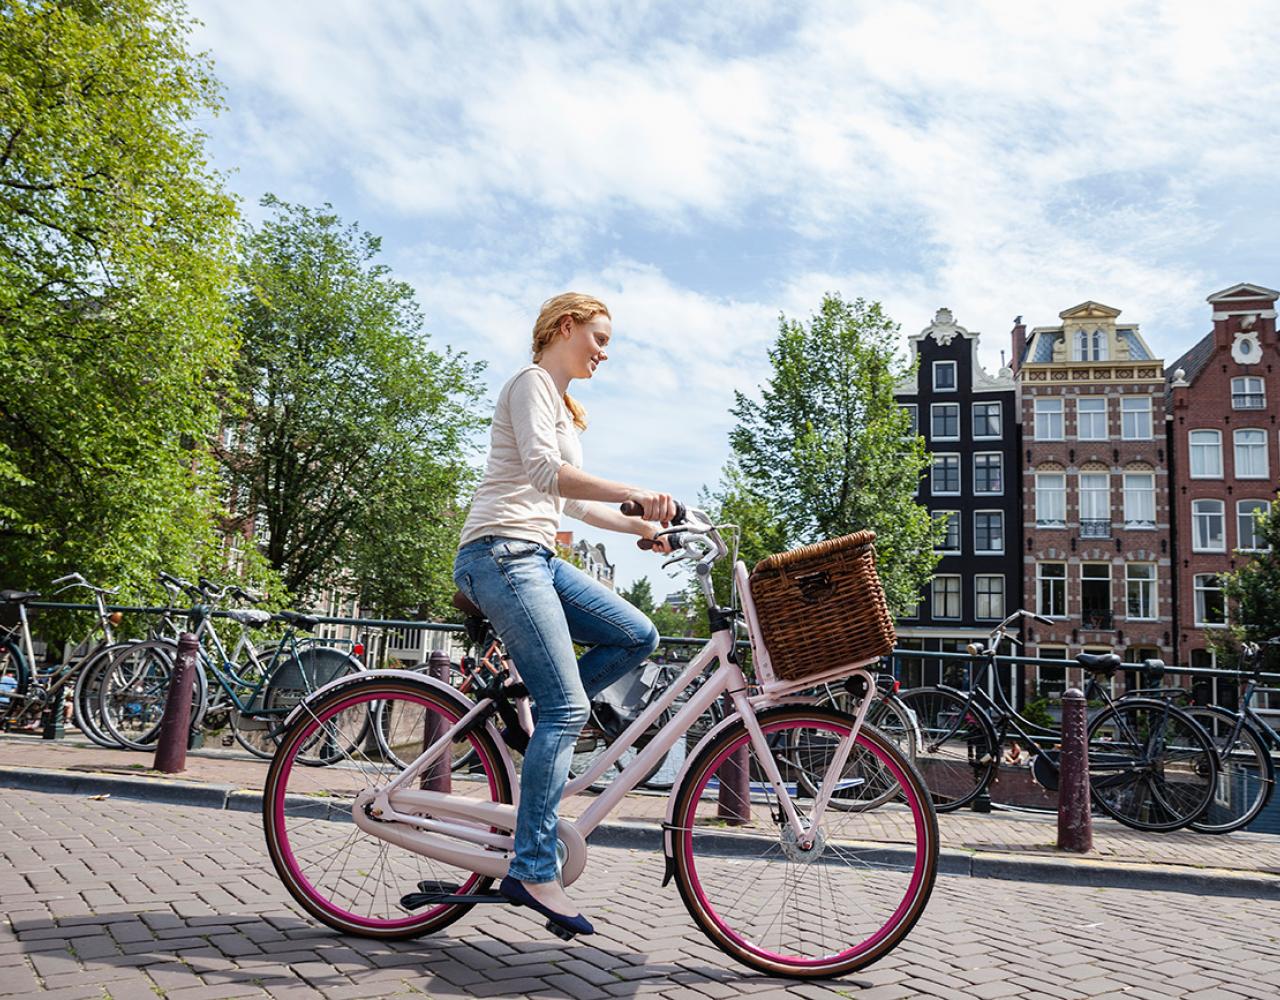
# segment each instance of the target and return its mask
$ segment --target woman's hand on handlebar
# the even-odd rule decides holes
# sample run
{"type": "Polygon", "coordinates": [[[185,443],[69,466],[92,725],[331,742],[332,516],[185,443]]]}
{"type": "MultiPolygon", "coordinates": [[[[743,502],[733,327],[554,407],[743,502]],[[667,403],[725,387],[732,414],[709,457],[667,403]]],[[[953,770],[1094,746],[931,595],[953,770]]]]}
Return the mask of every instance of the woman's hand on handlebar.
{"type": "Polygon", "coordinates": [[[630,492],[622,507],[623,513],[634,516],[635,507],[639,507],[638,515],[647,521],[660,522],[664,527],[669,525],[676,516],[678,505],[669,494],[646,490],[637,489],[630,492]]]}

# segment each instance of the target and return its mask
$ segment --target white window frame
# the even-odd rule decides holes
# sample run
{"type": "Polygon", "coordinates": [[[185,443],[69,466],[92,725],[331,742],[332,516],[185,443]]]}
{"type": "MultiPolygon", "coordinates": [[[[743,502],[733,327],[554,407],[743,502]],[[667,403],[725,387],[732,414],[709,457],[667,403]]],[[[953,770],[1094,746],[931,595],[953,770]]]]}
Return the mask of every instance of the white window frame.
{"type": "Polygon", "coordinates": [[[1270,479],[1267,432],[1263,428],[1238,428],[1233,431],[1233,469],[1236,479],[1270,479]],[[1256,435],[1261,438],[1257,443],[1242,446],[1247,449],[1246,459],[1242,462],[1242,451],[1241,436],[1247,434],[1256,435]],[[1247,465],[1250,471],[1241,471],[1247,465]],[[1260,472],[1255,468],[1260,464],[1260,472]]]}
{"type": "Polygon", "coordinates": [[[1151,396],[1124,396],[1121,400],[1121,440],[1151,440],[1153,436],[1153,404],[1151,396]],[[1145,415],[1145,433],[1129,434],[1129,417],[1145,415]]]}
{"type": "Polygon", "coordinates": [[[958,391],[958,363],[953,360],[950,361],[934,361],[932,369],[932,383],[934,392],[953,392],[958,391]],[[952,386],[939,386],[938,376],[940,371],[950,367],[952,386]]]}
{"type": "Polygon", "coordinates": [[[1066,473],[1061,471],[1046,472],[1035,472],[1035,523],[1038,528],[1065,528],[1067,523],[1066,516],[1067,512],[1066,501],[1066,473]],[[1048,477],[1057,477],[1061,482],[1058,507],[1062,517],[1050,520],[1041,516],[1043,506],[1042,497],[1050,492],[1047,487],[1042,486],[1042,480],[1048,477]]]}
{"type": "Polygon", "coordinates": [[[1104,441],[1109,440],[1109,405],[1106,397],[1097,395],[1077,396],[1076,403],[1077,414],[1076,435],[1078,441],[1104,441]],[[1092,424],[1094,418],[1100,415],[1102,422],[1102,434],[1086,436],[1081,432],[1084,424],[1084,416],[1086,412],[1092,424]],[[1081,406],[1086,403],[1092,404],[1101,403],[1101,409],[1100,414],[1094,411],[1082,411],[1081,406]]]}
{"type": "Polygon", "coordinates": [[[1002,452],[996,451],[994,452],[975,452],[973,456],[973,495],[990,496],[1004,496],[1005,474],[1002,452]],[[978,461],[979,457],[984,458],[994,457],[998,460],[1000,490],[978,489],[978,461]]]}
{"type": "Polygon", "coordinates": [[[959,441],[961,437],[961,419],[960,404],[956,402],[944,402],[942,403],[931,403],[930,408],[930,418],[929,441],[959,441]],[[935,416],[940,409],[950,409],[955,411],[955,435],[935,435],[935,416]]]}
{"type": "Polygon", "coordinates": [[[961,457],[959,453],[940,453],[934,452],[930,467],[930,488],[932,496],[957,496],[962,495],[963,489],[961,457]],[[957,487],[955,490],[938,490],[936,482],[937,478],[934,472],[937,464],[940,459],[955,459],[957,487]]]}
{"type": "Polygon", "coordinates": [[[1239,551],[1248,552],[1259,552],[1270,551],[1270,547],[1246,547],[1243,543],[1245,536],[1244,524],[1246,518],[1251,522],[1249,533],[1255,543],[1258,539],[1258,515],[1253,512],[1245,513],[1243,509],[1244,505],[1261,505],[1261,514],[1269,514],[1271,509],[1270,501],[1263,499],[1246,499],[1237,500],[1236,507],[1237,547],[1239,551]]]}
{"type": "Polygon", "coordinates": [[[958,574],[938,574],[933,577],[931,592],[931,611],[933,620],[960,620],[963,616],[963,597],[962,576],[958,574]],[[944,599],[954,596],[957,606],[957,614],[938,614],[938,600],[939,594],[938,585],[939,581],[948,581],[948,586],[943,593],[944,599]],[[954,592],[950,586],[950,581],[954,581],[954,592]]]}
{"type": "Polygon", "coordinates": [[[1221,575],[1212,573],[1206,574],[1195,574],[1193,578],[1194,611],[1194,626],[1200,628],[1225,628],[1228,624],[1227,607],[1225,593],[1222,597],[1223,621],[1219,622],[1210,622],[1205,620],[1206,602],[1206,594],[1214,592],[1222,594],[1221,575]],[[1207,586],[1208,580],[1217,580],[1217,586],[1207,586]]]}
{"type": "Polygon", "coordinates": [[[1139,621],[1153,621],[1159,619],[1157,564],[1148,562],[1132,562],[1125,565],[1125,606],[1126,620],[1139,621]],[[1135,616],[1130,613],[1130,593],[1135,584],[1141,590],[1145,590],[1149,606],[1147,615],[1135,616]],[[1150,577],[1141,577],[1133,575],[1130,571],[1139,567],[1150,569],[1150,577]]]}
{"type": "Polygon", "coordinates": [[[1002,438],[1003,416],[1003,402],[998,400],[979,400],[971,404],[971,432],[974,440],[997,440],[1002,438]],[[995,407],[995,433],[978,433],[977,420],[978,407],[995,407]]]}
{"type": "Polygon", "coordinates": [[[1036,601],[1037,613],[1053,619],[1064,619],[1068,617],[1069,608],[1067,596],[1067,563],[1058,561],[1036,562],[1036,601]],[[1055,580],[1061,585],[1062,605],[1061,613],[1055,615],[1049,610],[1045,610],[1043,599],[1043,580],[1055,580]],[[1048,566],[1061,567],[1062,571],[1062,576],[1045,576],[1042,571],[1048,566]]]}
{"type": "MultiPolygon", "coordinates": [[[[951,516],[948,523],[948,532],[955,530],[956,548],[938,547],[934,551],[940,554],[962,554],[962,540],[963,536],[961,511],[957,510],[948,510],[939,509],[931,511],[931,515],[936,519],[938,515],[947,514],[951,516]]],[[[945,535],[943,542],[945,546],[945,535]]]]}
{"type": "Polygon", "coordinates": [[[999,509],[983,509],[973,511],[973,551],[975,555],[1004,555],[1006,543],[1005,534],[1004,511],[999,509]],[[990,514],[998,515],[999,521],[1000,547],[996,549],[992,548],[984,549],[979,546],[978,521],[979,516],[990,514]]]}
{"type": "Polygon", "coordinates": [[[1156,530],[1155,477],[1154,472],[1140,471],[1127,471],[1122,473],[1122,498],[1124,525],[1126,530],[1156,530]],[[1149,521],[1135,517],[1134,501],[1139,493],[1145,493],[1149,502],[1151,517],[1149,521]],[[1149,489],[1145,486],[1141,491],[1130,486],[1130,477],[1143,477],[1149,484],[1149,489]]]}
{"type": "Polygon", "coordinates": [[[1189,476],[1193,479],[1223,479],[1222,435],[1220,430],[1206,428],[1188,430],[1189,476]],[[1212,440],[1211,444],[1208,440],[1196,443],[1197,434],[1212,440]],[[1213,458],[1213,463],[1206,463],[1205,458],[1213,458]]]}
{"type": "Polygon", "coordinates": [[[1079,515],[1082,520],[1102,520],[1111,521],[1111,476],[1110,472],[1094,471],[1081,471],[1078,475],[1078,493],[1079,515]],[[1101,494],[1103,499],[1101,517],[1097,517],[1086,511],[1086,493],[1093,501],[1097,498],[1096,494],[1101,494]],[[1086,490],[1085,481],[1087,477],[1096,477],[1105,480],[1105,485],[1100,489],[1091,486],[1086,490]]]}
{"type": "Polygon", "coordinates": [[[1219,553],[1227,552],[1226,537],[1226,510],[1224,501],[1217,498],[1196,498],[1191,503],[1193,536],[1192,552],[1219,553]],[[1212,536],[1210,533],[1212,522],[1216,518],[1219,528],[1220,545],[1211,545],[1212,536]],[[1197,510],[1199,505],[1217,505],[1217,512],[1197,510]],[[1204,525],[1204,540],[1202,544],[1202,525],[1204,525]]]}
{"type": "Polygon", "coordinates": [[[1059,441],[1064,440],[1065,408],[1063,398],[1036,398],[1033,402],[1033,419],[1034,441],[1059,441]],[[1056,417],[1056,435],[1051,433],[1054,429],[1051,425],[1054,421],[1056,417]],[[1042,434],[1042,417],[1047,431],[1042,434]]]}
{"type": "Polygon", "coordinates": [[[1253,410],[1266,408],[1266,397],[1265,382],[1260,376],[1240,376],[1231,378],[1231,388],[1232,410],[1253,410]],[[1256,396],[1257,402],[1253,401],[1256,396]]]}
{"type": "Polygon", "coordinates": [[[974,597],[975,619],[982,620],[1003,620],[1005,616],[1005,578],[1003,574],[977,574],[974,578],[974,597]],[[982,610],[984,597],[988,602],[998,596],[1000,606],[993,612],[983,615],[982,610]],[[982,592],[981,588],[983,581],[997,581],[999,585],[998,590],[998,595],[996,591],[982,592]]]}

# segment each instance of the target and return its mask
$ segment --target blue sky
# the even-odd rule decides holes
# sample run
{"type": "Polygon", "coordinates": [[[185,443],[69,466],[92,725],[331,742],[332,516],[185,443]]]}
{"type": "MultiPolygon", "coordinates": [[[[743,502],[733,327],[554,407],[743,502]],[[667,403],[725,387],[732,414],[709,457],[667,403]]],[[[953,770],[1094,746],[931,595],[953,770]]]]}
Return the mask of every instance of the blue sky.
{"type": "MultiPolygon", "coordinates": [[[[207,122],[211,157],[253,218],[262,192],[309,204],[330,201],[341,215],[382,236],[386,263],[416,287],[434,338],[487,361],[493,389],[527,359],[529,332],[540,301],[566,288],[592,292],[611,305],[615,334],[611,360],[578,392],[593,422],[582,443],[589,471],[693,499],[727,459],[732,392],[761,384],[778,315],[808,316],[826,291],[881,300],[906,335],[920,330],[942,305],[983,338],[983,362],[996,370],[1015,314],[1036,326],[1086,298],[1105,302],[1139,325],[1156,354],[1171,361],[1210,327],[1205,295],[1241,281],[1280,286],[1276,239],[1280,28],[1268,3],[805,3],[390,3],[192,0],[197,47],[209,50],[226,91],[227,112],[207,122]]],[[[624,584],[647,572],[660,595],[678,587],[624,539],[585,532],[605,543],[624,584]]]]}

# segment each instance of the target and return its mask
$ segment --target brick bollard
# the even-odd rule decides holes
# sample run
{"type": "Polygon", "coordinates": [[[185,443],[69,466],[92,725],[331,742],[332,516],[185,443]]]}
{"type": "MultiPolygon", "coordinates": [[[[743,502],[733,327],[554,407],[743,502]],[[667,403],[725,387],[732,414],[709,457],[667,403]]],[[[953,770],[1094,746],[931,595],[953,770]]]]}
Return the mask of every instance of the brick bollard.
{"type": "MultiPolygon", "coordinates": [[[[451,772],[452,754],[448,753],[423,769],[419,776],[420,788],[436,792],[451,793],[451,772]]],[[[428,674],[433,678],[448,684],[451,666],[448,652],[436,650],[429,653],[428,666],[428,674]]],[[[440,738],[448,728],[443,718],[437,713],[427,712],[424,717],[424,749],[440,738]]]]}
{"type": "Polygon", "coordinates": [[[197,666],[198,640],[192,632],[184,632],[179,636],[177,659],[168,689],[154,762],[154,769],[164,773],[177,773],[184,770],[189,738],[192,693],[197,666]]]}
{"type": "MultiPolygon", "coordinates": [[[[750,822],[750,804],[749,743],[731,753],[721,764],[716,774],[719,784],[717,807],[717,818],[731,825],[744,825],[750,822]]],[[[726,697],[726,711],[732,711],[732,706],[726,697]]]]}
{"type": "Polygon", "coordinates": [[[1085,695],[1077,688],[1071,688],[1062,695],[1062,741],[1060,761],[1057,847],[1062,850],[1083,853],[1092,851],[1091,795],[1089,774],[1085,695]]]}

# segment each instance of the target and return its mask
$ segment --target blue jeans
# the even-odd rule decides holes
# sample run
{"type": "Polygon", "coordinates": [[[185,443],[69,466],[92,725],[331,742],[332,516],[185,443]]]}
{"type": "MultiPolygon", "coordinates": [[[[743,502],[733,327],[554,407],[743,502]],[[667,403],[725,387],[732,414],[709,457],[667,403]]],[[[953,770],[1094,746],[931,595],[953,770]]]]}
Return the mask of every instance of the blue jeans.
{"type": "Polygon", "coordinates": [[[527,883],[548,882],[556,878],[557,808],[566,783],[574,747],[589,714],[590,698],[639,665],[657,645],[658,632],[646,616],[613,592],[535,542],[487,535],[460,548],[452,575],[457,586],[485,612],[503,642],[537,708],[537,722],[523,762],[511,876],[527,883]],[[591,646],[579,661],[575,654],[574,642],[591,646]]]}

